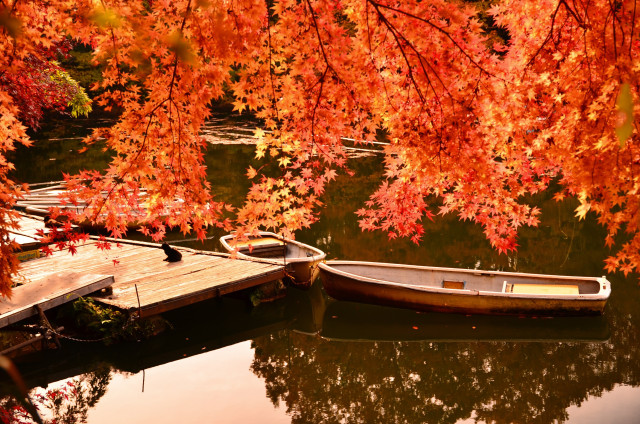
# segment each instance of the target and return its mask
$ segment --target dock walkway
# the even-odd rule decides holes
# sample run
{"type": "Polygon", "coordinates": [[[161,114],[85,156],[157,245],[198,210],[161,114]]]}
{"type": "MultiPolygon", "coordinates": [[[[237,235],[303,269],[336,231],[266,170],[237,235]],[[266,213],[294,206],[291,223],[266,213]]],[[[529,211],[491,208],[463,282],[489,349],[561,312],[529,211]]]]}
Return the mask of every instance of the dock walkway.
{"type": "Polygon", "coordinates": [[[39,281],[44,282],[58,274],[71,271],[78,274],[87,274],[113,276],[112,294],[104,297],[95,297],[97,301],[128,311],[136,311],[143,317],[156,314],[211,298],[276,280],[284,277],[284,267],[254,260],[233,259],[227,254],[176,247],[182,254],[182,261],[171,263],[163,261],[165,255],[159,244],[130,241],[119,241],[121,247],[114,246],[109,250],[99,250],[96,245],[97,240],[92,240],[78,247],[77,253],[73,255],[66,251],[57,251],[53,255],[22,263],[19,277],[29,282],[39,281]]]}
{"type": "Polygon", "coordinates": [[[82,274],[67,272],[51,274],[44,278],[14,288],[11,299],[0,299],[0,329],[6,326],[38,314],[38,308],[43,311],[76,299],[81,296],[89,294],[110,286],[114,281],[112,276],[108,275],[82,274]]]}

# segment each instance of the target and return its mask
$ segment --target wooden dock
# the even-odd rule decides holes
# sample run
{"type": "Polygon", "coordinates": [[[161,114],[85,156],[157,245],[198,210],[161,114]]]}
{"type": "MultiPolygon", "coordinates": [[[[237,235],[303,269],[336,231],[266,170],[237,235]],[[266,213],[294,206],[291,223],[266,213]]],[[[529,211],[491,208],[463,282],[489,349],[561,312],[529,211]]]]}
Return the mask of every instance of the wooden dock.
{"type": "Polygon", "coordinates": [[[159,244],[129,241],[120,241],[121,248],[114,245],[111,250],[99,250],[94,239],[79,247],[77,253],[73,255],[66,251],[57,251],[52,256],[35,259],[22,263],[19,278],[23,278],[27,283],[37,281],[45,282],[59,273],[71,271],[79,274],[113,276],[113,294],[103,297],[96,297],[97,301],[128,311],[136,311],[143,317],[153,315],[215,297],[283,278],[284,274],[284,267],[254,260],[231,259],[228,254],[209,252],[177,247],[182,254],[181,262],[170,263],[163,261],[165,255],[159,244]]]}
{"type": "Polygon", "coordinates": [[[114,281],[113,276],[109,275],[81,274],[70,272],[63,272],[55,274],[51,274],[41,279],[14,288],[11,299],[0,299],[0,328],[16,323],[22,320],[38,314],[39,310],[44,311],[76,299],[81,296],[92,293],[112,285],[114,281]]]}
{"type": "Polygon", "coordinates": [[[19,231],[15,231],[11,230],[10,232],[18,236],[37,238],[38,230],[45,230],[44,222],[42,217],[34,216],[32,215],[22,214],[19,221],[20,229],[19,231]]]}

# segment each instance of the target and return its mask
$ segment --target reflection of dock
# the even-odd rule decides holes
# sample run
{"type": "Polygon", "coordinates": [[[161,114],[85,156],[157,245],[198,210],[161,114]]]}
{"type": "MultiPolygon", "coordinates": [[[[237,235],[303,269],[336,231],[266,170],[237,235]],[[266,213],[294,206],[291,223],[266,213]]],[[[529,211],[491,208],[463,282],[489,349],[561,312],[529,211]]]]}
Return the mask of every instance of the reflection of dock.
{"type": "MultiPolygon", "coordinates": [[[[162,315],[171,325],[171,329],[148,339],[137,342],[124,342],[108,346],[100,343],[84,343],[61,339],[62,349],[36,353],[18,358],[17,365],[28,387],[45,386],[51,383],[83,374],[105,366],[121,371],[136,373],[143,370],[208,352],[248,340],[276,333],[290,327],[303,311],[299,309],[310,305],[297,305],[295,299],[288,298],[254,308],[243,298],[225,296],[219,299],[214,299],[189,306],[183,310],[169,312],[162,315]]],[[[0,394],[11,390],[11,380],[3,379],[0,371],[0,394]]]]}
{"type": "Polygon", "coordinates": [[[128,241],[119,241],[121,247],[114,247],[109,250],[101,250],[97,248],[95,240],[78,247],[77,252],[73,255],[65,251],[57,251],[50,256],[29,261],[22,264],[20,273],[27,281],[46,280],[49,276],[65,271],[71,270],[77,273],[114,276],[113,293],[106,297],[95,298],[101,302],[128,311],[138,311],[142,317],[152,315],[282,278],[284,274],[283,267],[257,261],[248,261],[237,259],[231,259],[225,254],[181,248],[182,258],[180,262],[169,263],[164,261],[165,255],[158,244],[128,241]]]}

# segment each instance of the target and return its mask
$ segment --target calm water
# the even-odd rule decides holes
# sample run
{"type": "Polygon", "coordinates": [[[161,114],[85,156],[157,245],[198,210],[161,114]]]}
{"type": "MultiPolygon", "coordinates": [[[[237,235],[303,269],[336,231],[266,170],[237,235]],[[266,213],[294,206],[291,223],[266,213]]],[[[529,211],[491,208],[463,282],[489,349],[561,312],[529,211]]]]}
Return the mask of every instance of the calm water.
{"type": "MultiPolygon", "coordinates": [[[[640,292],[636,276],[611,275],[613,293],[603,317],[536,319],[433,314],[333,301],[324,294],[318,281],[307,293],[290,288],[286,298],[252,308],[245,299],[225,297],[164,315],[174,328],[150,340],[107,347],[66,341],[63,349],[45,357],[33,356],[19,365],[30,385],[56,387],[72,379],[82,393],[66,402],[79,408],[71,422],[108,423],[114,422],[193,423],[420,423],[495,422],[542,423],[561,422],[634,423],[640,421],[640,292]]],[[[493,252],[478,227],[447,217],[427,226],[425,241],[418,247],[407,241],[388,241],[384,234],[360,232],[354,212],[376,186],[381,174],[380,157],[355,157],[349,162],[357,176],[339,180],[326,195],[322,220],[298,235],[298,239],[325,250],[330,258],[594,276],[603,275],[603,260],[609,253],[603,246],[603,230],[591,219],[578,222],[573,219],[573,202],[559,204],[544,196],[534,199],[544,212],[540,228],[522,230],[519,251],[508,256],[493,252]]],[[[59,181],[61,173],[104,165],[105,157],[100,151],[84,157],[74,153],[78,146],[77,135],[86,132],[87,121],[68,121],[42,131],[36,147],[16,154],[17,178],[27,182],[59,181]]],[[[219,118],[206,131],[213,144],[206,158],[219,199],[239,204],[248,185],[243,173],[254,157],[243,123],[219,118]]],[[[219,251],[216,233],[203,247],[219,251]]]]}

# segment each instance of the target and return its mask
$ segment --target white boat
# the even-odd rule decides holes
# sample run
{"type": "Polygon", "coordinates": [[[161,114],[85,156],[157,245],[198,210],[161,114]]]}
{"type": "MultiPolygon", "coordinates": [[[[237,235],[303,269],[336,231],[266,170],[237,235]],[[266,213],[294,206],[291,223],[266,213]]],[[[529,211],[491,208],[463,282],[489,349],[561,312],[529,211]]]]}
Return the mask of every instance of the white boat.
{"type": "Polygon", "coordinates": [[[335,299],[423,310],[466,313],[524,315],[600,315],[611,293],[611,285],[605,277],[580,277],[462,269],[351,261],[329,261],[319,265],[321,280],[326,292],[335,299]]]}
{"type": "Polygon", "coordinates": [[[258,236],[251,236],[246,240],[236,241],[235,234],[229,234],[219,238],[223,248],[230,252],[237,252],[238,258],[259,258],[267,262],[285,266],[285,271],[287,275],[286,281],[298,287],[309,288],[318,274],[318,264],[326,257],[325,253],[316,248],[294,240],[284,238],[272,232],[260,232],[258,236]]]}

